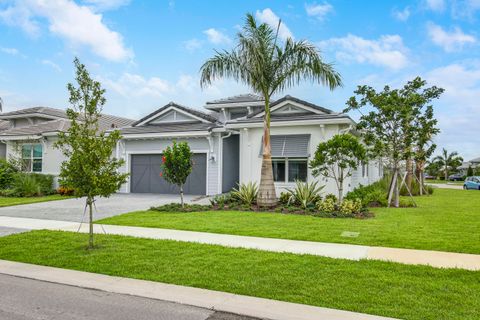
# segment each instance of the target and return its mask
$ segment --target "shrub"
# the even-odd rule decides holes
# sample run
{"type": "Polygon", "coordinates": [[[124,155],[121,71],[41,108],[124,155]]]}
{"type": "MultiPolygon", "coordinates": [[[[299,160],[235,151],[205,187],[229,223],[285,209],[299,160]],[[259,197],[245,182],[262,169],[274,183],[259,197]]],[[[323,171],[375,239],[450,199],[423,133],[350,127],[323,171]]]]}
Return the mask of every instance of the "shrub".
{"type": "Polygon", "coordinates": [[[361,185],[353,190],[346,195],[345,199],[351,200],[360,199],[363,207],[374,206],[387,206],[388,199],[388,178],[384,176],[384,178],[370,185],[366,186],[361,185]]]}
{"type": "Polygon", "coordinates": [[[26,173],[29,175],[33,177],[39,185],[40,187],[40,191],[41,195],[49,195],[54,194],[56,190],[54,188],[54,177],[55,176],[51,175],[36,173],[26,173]]]}
{"type": "Polygon", "coordinates": [[[233,197],[231,193],[225,193],[227,194],[222,194],[214,196],[211,200],[210,198],[210,204],[213,206],[223,207],[229,205],[233,203],[234,201],[233,197]]]}
{"type": "Polygon", "coordinates": [[[279,199],[279,203],[283,205],[288,205],[289,200],[290,196],[287,192],[281,192],[279,199]]]}
{"type": "Polygon", "coordinates": [[[246,184],[240,184],[237,190],[235,187],[231,193],[232,194],[232,198],[238,201],[242,204],[247,205],[251,205],[255,203],[257,198],[258,190],[257,184],[252,182],[250,182],[246,184]]]}
{"type": "Polygon", "coordinates": [[[17,173],[14,177],[12,184],[12,196],[22,197],[26,197],[41,196],[41,189],[40,185],[37,181],[34,176],[28,174],[22,173],[17,173]]]}
{"type": "Polygon", "coordinates": [[[17,172],[17,170],[13,164],[4,159],[0,159],[0,189],[8,189],[13,181],[15,173],[17,172]]]}
{"type": "Polygon", "coordinates": [[[331,194],[327,194],[325,197],[325,199],[333,199],[336,204],[338,201],[338,199],[336,195],[329,193],[331,194]]]}
{"type": "Polygon", "coordinates": [[[346,199],[340,204],[339,208],[339,212],[345,214],[357,214],[361,212],[363,207],[360,199],[351,200],[347,199],[346,199]]]}
{"type": "Polygon", "coordinates": [[[57,189],[57,193],[63,196],[70,196],[74,195],[75,191],[73,188],[66,187],[62,186],[61,186],[57,189]]]}
{"type": "Polygon", "coordinates": [[[156,207],[151,207],[150,210],[164,212],[191,212],[208,211],[212,209],[210,205],[190,204],[184,204],[183,208],[181,203],[172,203],[168,204],[156,207]]]}
{"type": "Polygon", "coordinates": [[[330,197],[331,198],[326,198],[325,200],[321,201],[318,202],[317,205],[318,210],[323,213],[332,213],[337,211],[337,207],[336,203],[337,201],[330,197]]]}
{"type": "Polygon", "coordinates": [[[321,200],[320,192],[325,186],[318,186],[318,181],[310,182],[312,183],[307,183],[299,181],[296,181],[296,185],[294,189],[286,189],[289,196],[288,204],[294,204],[298,205],[305,210],[309,208],[314,208],[317,202],[321,200]]]}
{"type": "MultiPolygon", "coordinates": [[[[420,194],[420,185],[416,179],[415,178],[412,182],[411,190],[410,191],[413,196],[421,195],[420,194]]],[[[400,190],[400,194],[403,196],[408,196],[409,194],[405,185],[404,184],[400,190]]],[[[433,192],[433,188],[430,186],[425,185],[425,188],[424,188],[427,192],[427,194],[432,194],[433,192]]],[[[422,194],[425,194],[425,190],[424,193],[422,194]]]]}

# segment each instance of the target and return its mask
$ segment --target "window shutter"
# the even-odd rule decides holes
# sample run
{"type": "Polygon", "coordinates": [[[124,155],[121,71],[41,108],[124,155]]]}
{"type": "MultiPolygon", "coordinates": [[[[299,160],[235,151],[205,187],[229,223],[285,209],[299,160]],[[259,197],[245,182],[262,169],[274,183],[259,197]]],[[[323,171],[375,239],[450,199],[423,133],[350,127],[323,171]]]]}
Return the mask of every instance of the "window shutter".
{"type": "MultiPolygon", "coordinates": [[[[310,156],[309,149],[310,135],[271,135],[271,141],[272,157],[283,158],[291,158],[298,157],[305,158],[310,156]]],[[[263,142],[260,153],[261,155],[263,152],[263,142]]]]}

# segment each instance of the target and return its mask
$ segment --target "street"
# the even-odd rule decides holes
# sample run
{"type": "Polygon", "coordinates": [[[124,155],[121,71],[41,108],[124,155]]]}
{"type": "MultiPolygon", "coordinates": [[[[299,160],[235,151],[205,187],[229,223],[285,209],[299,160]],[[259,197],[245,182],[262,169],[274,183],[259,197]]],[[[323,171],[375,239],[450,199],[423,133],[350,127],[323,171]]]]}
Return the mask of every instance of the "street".
{"type": "Polygon", "coordinates": [[[126,319],[145,320],[153,319],[160,320],[255,320],[252,318],[239,316],[168,302],[106,292],[50,283],[0,274],[0,319],[5,320],[59,320],[70,319],[79,320],[90,319],[105,320],[109,319],[120,320],[126,319]]]}

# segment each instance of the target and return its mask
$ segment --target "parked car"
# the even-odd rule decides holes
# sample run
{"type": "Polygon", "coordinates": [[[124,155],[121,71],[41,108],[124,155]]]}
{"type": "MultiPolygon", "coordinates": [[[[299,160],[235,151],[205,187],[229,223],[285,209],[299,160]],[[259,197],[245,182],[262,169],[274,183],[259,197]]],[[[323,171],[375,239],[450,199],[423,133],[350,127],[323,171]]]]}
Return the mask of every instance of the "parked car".
{"type": "Polygon", "coordinates": [[[448,177],[449,182],[450,181],[464,181],[464,177],[462,175],[458,174],[453,174],[448,177]]]}
{"type": "Polygon", "coordinates": [[[476,190],[480,190],[480,176],[472,176],[466,178],[463,188],[466,190],[472,189],[476,190]]]}
{"type": "Polygon", "coordinates": [[[424,179],[427,180],[434,180],[438,177],[432,175],[428,175],[428,174],[424,176],[424,179]]]}

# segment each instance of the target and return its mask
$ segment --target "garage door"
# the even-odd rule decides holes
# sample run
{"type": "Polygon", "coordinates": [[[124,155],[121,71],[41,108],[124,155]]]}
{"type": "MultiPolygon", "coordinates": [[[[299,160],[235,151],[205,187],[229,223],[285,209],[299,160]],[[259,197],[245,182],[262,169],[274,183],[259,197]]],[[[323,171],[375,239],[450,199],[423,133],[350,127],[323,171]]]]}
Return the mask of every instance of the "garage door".
{"type": "MultiPolygon", "coordinates": [[[[153,193],[174,194],[179,193],[179,188],[176,186],[169,183],[162,177],[160,177],[161,169],[161,163],[162,155],[160,154],[131,155],[131,193],[153,193]]],[[[193,162],[193,169],[184,186],[184,194],[202,195],[206,195],[206,164],[207,166],[206,154],[194,154],[192,158],[193,162]]]]}

